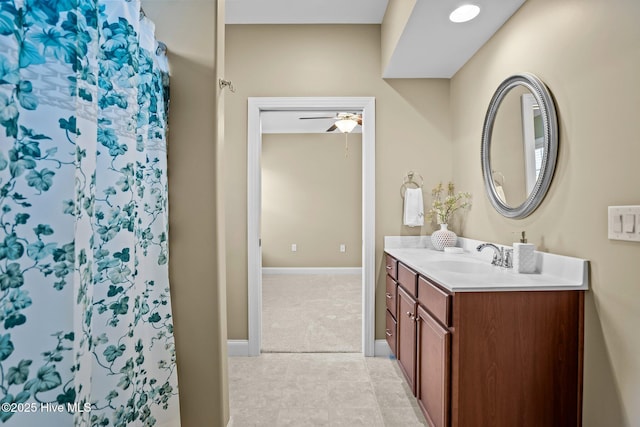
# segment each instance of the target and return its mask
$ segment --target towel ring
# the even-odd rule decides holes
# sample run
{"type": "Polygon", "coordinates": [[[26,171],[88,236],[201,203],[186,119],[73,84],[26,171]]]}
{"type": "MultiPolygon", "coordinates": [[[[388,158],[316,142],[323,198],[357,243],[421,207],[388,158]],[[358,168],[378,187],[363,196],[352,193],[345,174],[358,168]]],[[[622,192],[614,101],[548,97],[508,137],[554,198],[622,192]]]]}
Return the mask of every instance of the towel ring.
{"type": "Polygon", "coordinates": [[[424,183],[423,177],[419,174],[417,175],[420,179],[420,184],[414,179],[416,175],[415,174],[413,171],[409,171],[407,175],[403,179],[403,181],[400,190],[401,197],[404,198],[405,193],[407,188],[422,188],[424,183]],[[410,185],[414,185],[416,187],[407,187],[410,185]]]}

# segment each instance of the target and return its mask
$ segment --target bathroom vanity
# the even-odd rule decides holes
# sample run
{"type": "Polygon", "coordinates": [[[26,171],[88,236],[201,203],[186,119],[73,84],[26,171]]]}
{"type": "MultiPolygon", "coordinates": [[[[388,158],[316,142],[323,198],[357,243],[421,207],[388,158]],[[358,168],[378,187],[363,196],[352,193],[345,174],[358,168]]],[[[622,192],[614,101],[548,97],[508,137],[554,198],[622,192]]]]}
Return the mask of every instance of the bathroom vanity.
{"type": "Polygon", "coordinates": [[[427,239],[420,237],[385,237],[386,295],[386,331],[387,341],[430,426],[517,427],[532,426],[580,426],[582,410],[583,310],[584,292],[588,287],[588,262],[584,260],[536,252],[538,270],[533,274],[522,274],[490,265],[490,253],[476,253],[475,247],[482,242],[459,238],[465,254],[448,254],[430,249],[427,239]]]}

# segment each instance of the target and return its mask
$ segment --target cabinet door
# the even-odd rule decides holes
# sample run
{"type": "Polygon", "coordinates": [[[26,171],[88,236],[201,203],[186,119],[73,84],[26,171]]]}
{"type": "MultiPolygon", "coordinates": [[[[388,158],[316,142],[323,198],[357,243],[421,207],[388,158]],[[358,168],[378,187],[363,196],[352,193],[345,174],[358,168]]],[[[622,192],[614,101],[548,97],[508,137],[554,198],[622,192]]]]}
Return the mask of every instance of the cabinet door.
{"type": "Polygon", "coordinates": [[[419,404],[431,427],[444,427],[449,425],[450,403],[450,371],[451,349],[451,333],[430,316],[422,307],[418,307],[417,334],[417,360],[416,365],[417,387],[416,394],[419,404]]]}
{"type": "Polygon", "coordinates": [[[405,376],[414,396],[416,391],[415,385],[416,335],[416,316],[417,302],[403,289],[398,286],[398,294],[397,329],[397,357],[401,370],[405,376]]]}

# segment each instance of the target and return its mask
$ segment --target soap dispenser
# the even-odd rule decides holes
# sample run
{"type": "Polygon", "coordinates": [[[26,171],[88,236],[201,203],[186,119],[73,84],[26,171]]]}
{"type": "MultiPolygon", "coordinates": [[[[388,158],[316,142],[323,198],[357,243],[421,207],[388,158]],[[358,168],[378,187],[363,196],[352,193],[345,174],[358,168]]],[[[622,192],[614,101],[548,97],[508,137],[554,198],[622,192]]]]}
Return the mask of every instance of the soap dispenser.
{"type": "Polygon", "coordinates": [[[537,272],[536,271],[535,245],[527,243],[525,231],[522,231],[520,241],[519,243],[513,243],[513,266],[514,272],[521,273],[526,273],[528,274],[537,272]]]}

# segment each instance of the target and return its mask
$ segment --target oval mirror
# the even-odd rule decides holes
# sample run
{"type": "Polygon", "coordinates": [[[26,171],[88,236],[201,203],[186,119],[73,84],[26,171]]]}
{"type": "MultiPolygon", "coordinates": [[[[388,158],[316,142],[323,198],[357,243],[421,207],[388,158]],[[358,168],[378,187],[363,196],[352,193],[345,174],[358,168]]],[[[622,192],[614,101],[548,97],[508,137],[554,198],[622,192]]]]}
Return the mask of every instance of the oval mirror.
{"type": "Polygon", "coordinates": [[[558,152],[558,128],[556,112],[553,100],[548,90],[541,80],[532,74],[524,73],[511,76],[501,83],[491,99],[485,118],[482,135],[481,152],[482,169],[485,186],[490,202],[499,213],[508,218],[523,218],[528,216],[539,206],[546,194],[552,180],[558,152]]]}

